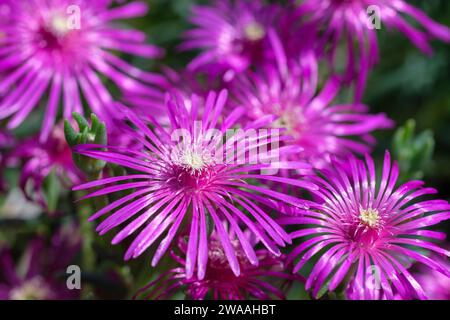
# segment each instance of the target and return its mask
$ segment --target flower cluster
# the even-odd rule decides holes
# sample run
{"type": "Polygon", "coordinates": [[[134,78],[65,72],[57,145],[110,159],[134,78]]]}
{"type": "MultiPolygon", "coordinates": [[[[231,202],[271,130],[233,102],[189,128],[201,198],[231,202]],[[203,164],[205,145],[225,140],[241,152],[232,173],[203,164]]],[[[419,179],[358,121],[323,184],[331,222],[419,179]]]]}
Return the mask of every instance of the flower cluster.
{"type": "MultiPolygon", "coordinates": [[[[192,6],[188,21],[193,26],[182,33],[177,53],[192,58],[183,68],[173,69],[157,59],[163,57],[165,50],[147,42],[147,33],[117,23],[147,15],[147,4],[137,1],[85,0],[0,1],[0,188],[37,204],[48,214],[35,218],[40,227],[22,259],[27,262],[25,273],[13,268],[13,251],[2,244],[11,235],[0,233],[0,299],[52,299],[79,298],[81,293],[65,291],[56,275],[79,254],[82,265],[93,280],[81,297],[102,293],[91,286],[114,279],[114,283],[138,299],[170,299],[182,294],[191,299],[286,299],[290,288],[301,285],[312,298],[381,299],[448,299],[449,262],[442,223],[450,218],[450,203],[429,197],[438,192],[420,180],[405,180],[395,152],[385,151],[382,165],[377,167],[376,134],[394,127],[392,105],[380,112],[363,103],[367,80],[379,59],[378,33],[381,26],[399,31],[425,54],[432,54],[430,39],[450,42],[450,29],[434,21],[404,0],[314,0],[270,2],[259,0],[214,0],[209,4],[192,6]],[[407,23],[404,15],[415,19],[421,30],[407,23]],[[123,255],[125,267],[111,267],[123,255]],[[27,125],[40,129],[26,135],[27,125]],[[71,225],[71,232],[61,231],[64,224],[71,225]],[[149,61],[160,65],[151,72],[149,61]],[[91,122],[82,116],[89,110],[91,122]]],[[[21,233],[11,236],[19,244],[21,233]]]]}
{"type": "MultiPolygon", "coordinates": [[[[266,282],[269,278],[274,282],[281,281],[281,287],[288,282],[304,280],[292,274],[286,262],[286,257],[282,256],[277,257],[265,250],[256,250],[255,254],[260,262],[258,266],[251,265],[246,261],[245,254],[236,243],[232,244],[242,270],[241,275],[237,277],[231,270],[225,257],[226,253],[213,233],[209,242],[208,254],[209,258],[204,277],[200,278],[196,276],[189,277],[187,273],[187,260],[172,250],[171,256],[180,266],[164,273],[141,289],[136,293],[135,298],[144,299],[168,299],[183,288],[191,299],[200,300],[207,298],[230,300],[241,300],[249,296],[253,298],[265,300],[274,298],[285,299],[285,294],[273,284],[266,282]]],[[[185,256],[188,249],[188,244],[184,236],[178,240],[178,248],[185,256]]]]}

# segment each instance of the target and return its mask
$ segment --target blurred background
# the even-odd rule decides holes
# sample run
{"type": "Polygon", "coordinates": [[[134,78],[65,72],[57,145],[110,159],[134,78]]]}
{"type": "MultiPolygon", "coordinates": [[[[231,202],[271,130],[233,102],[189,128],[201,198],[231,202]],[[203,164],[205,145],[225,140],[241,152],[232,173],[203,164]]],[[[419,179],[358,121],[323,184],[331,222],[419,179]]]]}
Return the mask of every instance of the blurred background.
{"type": "MultiPolygon", "coordinates": [[[[401,179],[423,179],[427,185],[439,190],[438,198],[450,200],[450,46],[438,41],[433,42],[434,53],[432,57],[424,56],[403,36],[395,32],[390,32],[383,27],[379,33],[381,62],[370,75],[364,101],[371,109],[373,113],[384,112],[395,121],[397,128],[375,133],[378,142],[374,154],[379,161],[385,149],[390,149],[400,163],[401,179]]],[[[140,287],[171,262],[167,259],[160,264],[157,269],[151,269],[148,260],[145,256],[135,261],[125,263],[122,259],[123,251],[108,245],[109,235],[101,237],[94,234],[91,226],[81,224],[82,239],[93,252],[94,263],[84,256],[75,258],[86,270],[82,281],[93,288],[83,293],[83,298],[129,298],[134,290],[140,287]]],[[[194,56],[195,52],[179,53],[175,47],[180,43],[181,33],[189,27],[187,20],[192,3],[207,3],[207,1],[181,0],[147,0],[150,6],[150,13],[144,18],[125,21],[148,34],[148,42],[161,46],[168,51],[164,59],[150,62],[143,59],[129,59],[132,63],[144,69],[159,70],[161,65],[166,64],[176,69],[185,66],[194,56]]],[[[62,223],[70,224],[73,220],[70,215],[53,219],[41,213],[39,208],[30,203],[24,204],[17,200],[11,200],[11,191],[0,193],[0,243],[8,243],[13,249],[14,255],[21,256],[27,246],[28,241],[37,234],[44,235],[53,234],[54,227],[62,223]],[[14,216],[16,211],[21,213],[14,216]]],[[[450,26],[450,0],[409,0],[411,4],[421,9],[437,22],[450,26]]],[[[20,127],[14,133],[18,138],[34,135],[39,129],[42,115],[39,111],[35,113],[20,127]]],[[[9,190],[14,190],[18,182],[19,169],[10,168],[5,171],[5,177],[10,186],[9,190]]],[[[308,298],[297,285],[291,291],[289,297],[295,299],[308,298]]],[[[57,206],[59,210],[70,210],[71,204],[59,202],[57,206]]],[[[450,233],[450,226],[448,222],[440,227],[450,233]]],[[[69,197],[59,197],[70,201],[74,201],[69,197]]],[[[63,194],[68,191],[58,190],[63,194]]]]}

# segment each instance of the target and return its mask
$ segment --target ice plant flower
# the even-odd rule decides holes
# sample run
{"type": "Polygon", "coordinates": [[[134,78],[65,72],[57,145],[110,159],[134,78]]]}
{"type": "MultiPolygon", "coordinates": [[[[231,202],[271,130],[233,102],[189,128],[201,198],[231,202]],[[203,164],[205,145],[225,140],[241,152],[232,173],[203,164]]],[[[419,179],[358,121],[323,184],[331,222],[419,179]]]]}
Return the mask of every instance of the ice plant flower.
{"type": "Polygon", "coordinates": [[[319,42],[319,50],[322,54],[327,56],[331,65],[335,66],[336,51],[340,41],[345,41],[347,61],[346,72],[347,78],[356,79],[357,83],[355,96],[358,101],[362,97],[369,69],[375,65],[379,58],[376,30],[384,26],[388,28],[397,30],[403,34],[417,47],[426,54],[430,54],[432,50],[429,43],[430,39],[434,38],[450,43],[450,29],[433,21],[423,12],[403,0],[305,0],[296,8],[296,15],[308,19],[309,23],[316,23],[319,27],[326,26],[319,42]],[[416,29],[404,17],[416,20],[423,30],[416,29]]]}
{"type": "Polygon", "coordinates": [[[227,78],[246,69],[264,58],[266,37],[267,33],[266,26],[271,25],[278,9],[277,5],[265,5],[259,0],[244,1],[228,0],[216,0],[212,6],[193,6],[190,22],[195,25],[195,28],[186,32],[185,39],[180,48],[184,50],[199,49],[203,50],[187,67],[192,70],[199,69],[215,75],[225,72],[227,78]]]}
{"type": "Polygon", "coordinates": [[[0,248],[0,300],[51,300],[76,299],[80,291],[78,290],[69,290],[67,287],[65,277],[59,278],[60,275],[65,275],[66,269],[72,261],[79,248],[80,241],[80,237],[74,225],[69,225],[58,230],[52,238],[51,243],[47,244],[44,238],[39,237],[30,241],[20,260],[15,263],[12,250],[7,247],[0,248]]]}
{"type": "Polygon", "coordinates": [[[47,208],[47,201],[43,193],[43,187],[45,179],[51,174],[55,174],[63,185],[68,188],[83,181],[83,174],[75,165],[72,158],[72,152],[65,139],[62,124],[58,124],[52,131],[48,139],[44,142],[40,142],[38,135],[28,139],[19,144],[8,156],[7,163],[10,166],[19,163],[23,163],[19,183],[23,191],[27,198],[38,202],[42,207],[47,208]]]}
{"type": "Polygon", "coordinates": [[[163,273],[155,280],[139,290],[135,295],[134,299],[169,299],[175,294],[183,290],[189,299],[198,300],[203,300],[207,298],[226,300],[242,300],[251,298],[266,300],[276,298],[285,300],[285,294],[282,287],[286,284],[300,279],[290,273],[284,255],[277,257],[264,249],[254,250],[260,262],[258,266],[251,265],[245,258],[245,253],[235,242],[233,245],[241,267],[241,273],[238,277],[233,273],[227,260],[224,250],[216,236],[212,235],[209,241],[208,261],[205,278],[201,279],[197,277],[187,278],[186,273],[186,261],[185,256],[188,249],[188,242],[186,237],[179,237],[178,248],[181,255],[175,250],[170,251],[171,257],[177,262],[178,266],[163,273]]]}
{"type": "MultiPolygon", "coordinates": [[[[288,212],[293,208],[305,210],[309,202],[249,183],[250,179],[257,181],[275,181],[311,189],[316,188],[310,183],[295,179],[285,179],[270,174],[271,169],[306,169],[310,166],[302,162],[281,162],[272,155],[297,152],[297,148],[279,148],[267,130],[236,148],[234,142],[243,141],[244,132],[233,132],[232,139],[228,139],[226,146],[222,147],[223,138],[242,114],[242,109],[237,109],[224,119],[220,117],[227,100],[227,90],[218,93],[212,92],[208,95],[204,104],[194,95],[188,103],[179,95],[172,96],[167,103],[167,111],[171,126],[163,126],[154,118],[149,124],[129,110],[124,109],[124,119],[136,128],[123,131],[144,145],[140,151],[112,146],[80,145],[74,149],[79,154],[119,165],[133,171],[130,174],[102,179],[77,186],[75,191],[100,187],[83,198],[107,195],[124,191],[129,192],[92,215],[91,220],[110,214],[96,228],[101,234],[126,223],[112,241],[114,245],[140,230],[125,254],[125,259],[136,258],[153,245],[158,245],[152,261],[154,267],[169,247],[177,233],[189,230],[189,240],[186,261],[186,277],[191,278],[196,267],[198,279],[204,279],[208,260],[208,240],[210,231],[215,230],[234,274],[239,275],[241,268],[233,242],[237,241],[251,264],[258,265],[258,256],[242,233],[241,226],[246,226],[274,255],[280,255],[279,248],[290,242],[288,235],[271,217],[271,211],[288,212]],[[224,220],[230,227],[234,236],[225,233],[224,220]],[[252,156],[253,151],[266,147],[266,152],[258,152],[252,156]],[[243,154],[246,160],[241,162],[243,154]]],[[[264,122],[255,122],[252,128],[257,128],[264,122]]]]}
{"type": "Polygon", "coordinates": [[[286,134],[294,138],[288,143],[301,147],[303,151],[294,156],[298,159],[302,159],[320,168],[328,165],[332,157],[338,157],[342,158],[352,153],[363,154],[370,151],[375,141],[371,135],[373,131],[392,127],[393,123],[384,113],[369,115],[367,106],[360,103],[332,103],[340,91],[341,83],[339,77],[331,77],[324,85],[323,89],[318,92],[318,62],[313,52],[306,52],[301,56],[290,56],[286,55],[282,42],[273,30],[269,30],[268,36],[276,54],[276,64],[267,63],[260,66],[254,71],[249,71],[238,76],[232,84],[231,94],[234,98],[236,104],[246,108],[248,118],[252,121],[269,116],[273,117],[272,127],[282,128],[286,129],[286,134]]]}
{"type": "Polygon", "coordinates": [[[322,201],[318,202],[321,207],[306,214],[294,217],[281,218],[280,224],[296,224],[302,227],[290,234],[293,238],[308,237],[290,253],[290,260],[300,256],[294,267],[294,272],[298,271],[308,262],[316,257],[318,258],[307,278],[305,288],[312,291],[314,296],[326,289],[333,291],[348,280],[353,284],[352,299],[378,299],[383,296],[390,301],[394,296],[426,299],[426,293],[405,265],[408,260],[415,261],[449,277],[450,268],[429,257],[425,252],[438,254],[442,257],[450,257],[450,252],[430,241],[445,239],[445,233],[433,231],[428,228],[450,218],[450,204],[444,200],[426,200],[421,197],[436,193],[436,189],[423,187],[423,181],[410,181],[396,188],[395,186],[399,173],[397,163],[391,163],[390,153],[386,152],[381,177],[377,179],[374,163],[370,156],[366,156],[365,161],[350,157],[346,162],[335,162],[331,168],[322,171],[312,180],[320,187],[316,194],[322,201]]]}
{"type": "Polygon", "coordinates": [[[142,16],[146,13],[147,7],[144,3],[135,1],[116,7],[110,7],[112,1],[73,0],[25,1],[1,0],[0,5],[3,12],[8,12],[5,23],[0,25],[0,32],[4,39],[0,43],[0,72],[4,75],[0,82],[0,95],[5,95],[0,104],[0,119],[9,118],[8,128],[16,128],[43,100],[47,92],[48,98],[41,133],[41,141],[45,141],[51,132],[57,116],[60,103],[63,107],[63,117],[70,118],[73,111],[83,113],[82,98],[86,100],[91,110],[106,120],[116,112],[111,109],[113,98],[101,79],[100,75],[111,80],[121,91],[133,91],[154,97],[162,94],[152,85],[165,83],[161,76],[139,70],[111,52],[113,51],[150,58],[161,56],[161,49],[145,43],[145,34],[141,31],[120,28],[114,24],[117,20],[142,16]]]}

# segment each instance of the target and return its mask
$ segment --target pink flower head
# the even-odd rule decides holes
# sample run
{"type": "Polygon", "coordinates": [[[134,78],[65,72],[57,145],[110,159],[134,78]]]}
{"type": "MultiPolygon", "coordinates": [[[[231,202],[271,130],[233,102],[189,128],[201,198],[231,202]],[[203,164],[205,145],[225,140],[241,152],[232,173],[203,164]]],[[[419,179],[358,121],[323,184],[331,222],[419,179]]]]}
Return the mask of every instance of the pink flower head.
{"type": "Polygon", "coordinates": [[[230,0],[216,0],[212,6],[193,6],[193,14],[189,20],[197,27],[186,32],[185,41],[181,46],[182,50],[195,49],[203,50],[187,67],[192,70],[200,69],[216,75],[229,70],[228,77],[234,73],[238,73],[264,58],[266,37],[267,33],[266,26],[273,23],[278,7],[274,5],[265,5],[259,0],[242,1],[230,0]]]}
{"type": "Polygon", "coordinates": [[[286,264],[284,255],[277,257],[263,249],[255,250],[259,263],[258,267],[251,264],[245,259],[246,255],[236,242],[232,242],[241,268],[241,274],[237,277],[231,269],[220,241],[217,236],[212,235],[209,240],[208,262],[205,276],[202,280],[195,276],[191,278],[186,278],[186,261],[184,257],[188,249],[188,242],[186,237],[179,237],[178,248],[182,256],[172,249],[171,256],[179,266],[163,273],[156,280],[151,282],[136,293],[135,298],[150,299],[168,299],[181,290],[184,290],[189,299],[202,300],[208,298],[226,300],[242,300],[252,298],[266,300],[276,298],[285,300],[285,295],[281,287],[294,280],[298,280],[298,277],[291,274],[286,264]]]}
{"type": "MultiPolygon", "coordinates": [[[[310,183],[299,180],[281,178],[259,170],[284,169],[306,169],[310,166],[302,162],[280,162],[267,154],[297,152],[296,148],[278,148],[266,130],[255,140],[251,139],[234,150],[235,142],[222,146],[223,138],[243,113],[242,109],[237,109],[224,119],[220,116],[228,98],[225,89],[218,94],[211,92],[203,105],[195,95],[188,102],[177,94],[167,100],[167,111],[171,126],[163,126],[154,118],[149,124],[129,110],[124,110],[124,118],[136,128],[129,128],[124,134],[132,136],[144,146],[140,151],[112,146],[80,145],[75,150],[80,154],[119,165],[132,170],[133,174],[103,179],[78,186],[74,190],[101,187],[82,199],[129,190],[129,194],[111,203],[93,215],[91,221],[109,213],[109,217],[98,225],[97,230],[101,235],[120,225],[127,223],[111,242],[115,245],[141,229],[125,254],[125,259],[136,258],[154,244],[158,244],[152,262],[154,267],[166,251],[177,233],[189,230],[189,240],[186,261],[186,277],[192,278],[196,265],[198,279],[204,279],[208,260],[208,247],[209,229],[214,229],[235,275],[240,275],[240,263],[232,243],[237,240],[251,264],[258,265],[257,255],[240,229],[240,225],[246,226],[273,254],[280,255],[280,248],[291,241],[286,233],[270,216],[271,211],[288,212],[291,208],[287,203],[302,211],[307,207],[309,202],[256,185],[248,183],[251,178],[257,181],[274,181],[311,189],[316,187],[310,183]],[[253,154],[256,148],[266,148],[271,152],[253,154]],[[224,221],[233,232],[233,237],[225,232],[224,221]],[[244,154],[246,161],[240,161],[244,154]]],[[[233,132],[232,138],[227,141],[243,141],[243,132],[233,132]]],[[[263,123],[253,123],[255,129],[263,123]]]]}
{"type": "Polygon", "coordinates": [[[361,154],[369,152],[375,141],[371,134],[374,130],[389,128],[394,124],[383,113],[374,115],[368,113],[368,107],[359,103],[350,103],[336,104],[332,103],[340,91],[341,82],[337,77],[333,77],[328,80],[321,91],[317,93],[318,79],[318,65],[314,53],[310,51],[300,56],[287,56],[280,40],[274,31],[270,30],[268,36],[276,54],[276,64],[265,64],[257,68],[255,72],[249,71],[240,75],[232,85],[231,94],[235,99],[236,104],[246,107],[247,117],[253,121],[269,116],[273,117],[272,127],[284,128],[287,134],[293,138],[288,143],[301,147],[302,151],[293,157],[306,161],[319,168],[327,166],[333,156],[343,158],[352,153],[361,154]]]}
{"type": "Polygon", "coordinates": [[[300,225],[304,227],[290,235],[294,238],[309,237],[292,251],[290,258],[302,257],[293,268],[295,272],[299,271],[305,264],[317,257],[318,259],[307,279],[305,289],[312,289],[314,296],[325,289],[333,292],[346,278],[353,282],[352,299],[378,299],[383,296],[390,301],[397,294],[402,297],[426,298],[426,294],[418,282],[407,269],[412,259],[450,277],[450,269],[425,255],[426,251],[449,257],[450,252],[430,241],[445,239],[445,233],[432,231],[427,228],[450,218],[450,204],[444,200],[422,200],[422,196],[436,193],[435,189],[422,187],[423,181],[410,181],[395,189],[399,171],[397,164],[391,162],[390,154],[386,151],[381,177],[377,179],[374,163],[370,156],[366,156],[365,162],[350,156],[347,162],[334,162],[331,168],[320,172],[312,181],[320,187],[317,196],[323,200],[317,209],[303,215],[281,219],[280,223],[300,225]]]}
{"type": "Polygon", "coordinates": [[[24,193],[28,199],[36,201],[43,207],[47,209],[47,201],[42,191],[45,180],[52,173],[58,177],[62,184],[69,188],[83,181],[83,173],[77,168],[72,159],[72,152],[65,139],[62,122],[59,125],[55,126],[48,139],[44,142],[40,142],[39,137],[32,137],[17,145],[15,149],[8,155],[7,160],[9,165],[19,162],[23,162],[19,183],[24,193]]]}
{"type": "Polygon", "coordinates": [[[430,39],[436,38],[446,42],[450,42],[450,29],[435,22],[418,9],[403,0],[305,0],[297,7],[296,16],[307,17],[310,23],[315,23],[319,27],[326,26],[319,45],[319,50],[328,57],[330,64],[335,66],[336,51],[340,40],[345,39],[347,48],[347,59],[346,74],[348,79],[357,79],[356,94],[356,99],[360,100],[363,94],[369,69],[378,62],[378,55],[377,28],[384,26],[390,29],[396,29],[402,33],[417,47],[425,53],[430,54],[432,50],[429,44],[430,39]],[[423,30],[418,29],[409,24],[404,15],[417,21],[423,30]],[[376,24],[376,18],[381,24],[376,24]],[[354,43],[358,44],[355,49],[354,43]],[[330,46],[330,50],[325,49],[330,46]]]}
{"type": "Polygon", "coordinates": [[[41,141],[45,141],[50,134],[58,113],[58,106],[62,101],[64,118],[70,118],[73,111],[82,113],[83,109],[81,95],[85,98],[92,111],[106,120],[115,113],[111,103],[113,98],[100,78],[99,74],[110,79],[123,91],[133,91],[155,97],[161,95],[160,91],[150,85],[165,82],[160,76],[137,69],[112,53],[112,50],[148,58],[159,57],[163,50],[145,43],[145,33],[130,29],[122,29],[114,25],[115,20],[145,15],[148,6],[141,2],[132,2],[110,9],[111,1],[75,0],[59,0],[39,1],[25,0],[21,1],[9,0],[1,0],[0,5],[3,12],[7,12],[7,21],[0,25],[0,32],[4,39],[0,43],[0,71],[4,76],[0,81],[0,96],[5,95],[0,104],[0,119],[11,117],[7,127],[14,128],[21,124],[31,111],[39,105],[46,93],[49,93],[41,133],[41,141]]]}

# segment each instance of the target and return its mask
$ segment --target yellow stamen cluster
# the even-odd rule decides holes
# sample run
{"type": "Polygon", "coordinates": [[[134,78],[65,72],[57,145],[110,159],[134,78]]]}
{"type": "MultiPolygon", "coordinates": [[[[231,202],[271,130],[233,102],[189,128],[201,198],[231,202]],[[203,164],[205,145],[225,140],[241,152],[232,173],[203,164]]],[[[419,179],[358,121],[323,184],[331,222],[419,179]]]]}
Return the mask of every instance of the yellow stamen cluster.
{"type": "Polygon", "coordinates": [[[266,33],[264,27],[260,24],[256,22],[252,22],[246,26],[244,31],[246,39],[250,40],[251,41],[258,41],[262,39],[265,35],[266,33]]]}
{"type": "Polygon", "coordinates": [[[175,153],[175,157],[173,159],[175,163],[189,171],[192,174],[200,173],[203,170],[207,168],[214,162],[212,157],[210,153],[200,149],[199,147],[193,147],[191,148],[187,148],[179,151],[175,153]]]}
{"type": "Polygon", "coordinates": [[[378,210],[370,208],[368,209],[361,209],[359,218],[361,223],[366,225],[372,228],[374,228],[378,226],[380,222],[380,218],[378,210]]]}
{"type": "Polygon", "coordinates": [[[57,15],[56,15],[51,19],[51,23],[50,25],[51,29],[56,35],[60,36],[64,36],[69,30],[67,23],[67,19],[64,18],[64,17],[57,15]]]}

